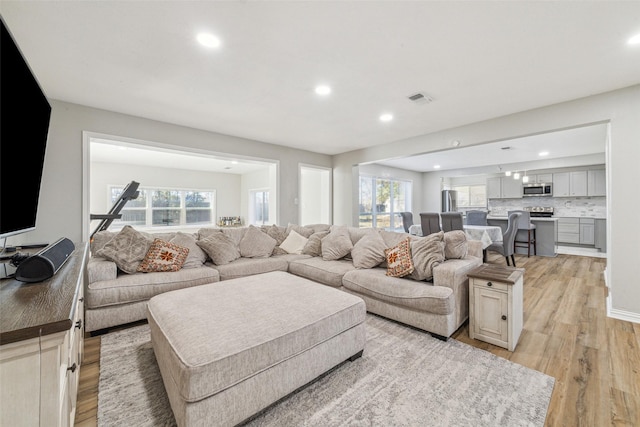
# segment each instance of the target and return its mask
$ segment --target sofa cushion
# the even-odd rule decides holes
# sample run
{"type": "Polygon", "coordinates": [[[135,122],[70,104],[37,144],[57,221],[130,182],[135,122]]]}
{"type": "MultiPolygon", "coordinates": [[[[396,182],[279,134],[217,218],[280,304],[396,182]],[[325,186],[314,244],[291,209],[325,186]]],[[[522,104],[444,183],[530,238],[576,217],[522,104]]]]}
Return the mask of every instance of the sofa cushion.
{"type": "Polygon", "coordinates": [[[212,235],[213,234],[217,234],[222,233],[222,229],[218,228],[210,228],[206,227],[198,230],[198,235],[197,240],[203,240],[212,235]]]}
{"type": "Polygon", "coordinates": [[[289,272],[315,281],[327,285],[339,288],[342,284],[342,278],[346,272],[355,269],[352,262],[348,260],[336,260],[328,261],[324,260],[320,257],[313,257],[306,259],[302,259],[289,262],[289,272]]]}
{"type": "Polygon", "coordinates": [[[126,273],[132,274],[136,272],[139,265],[146,255],[150,247],[153,240],[136,230],[128,224],[101,249],[97,251],[97,255],[108,259],[116,263],[119,268],[126,273]]]}
{"type": "Polygon", "coordinates": [[[454,230],[444,233],[444,241],[445,245],[444,250],[444,255],[446,259],[461,259],[466,257],[468,252],[466,233],[462,230],[454,230]]]}
{"type": "Polygon", "coordinates": [[[372,268],[378,266],[381,262],[385,260],[385,251],[386,247],[384,241],[380,235],[376,230],[372,230],[363,237],[358,240],[351,251],[351,257],[356,268],[372,268]]]}
{"type": "Polygon", "coordinates": [[[258,257],[269,257],[272,253],[277,243],[275,239],[269,236],[258,228],[250,224],[239,243],[240,256],[249,258],[258,257]]]}
{"type": "Polygon", "coordinates": [[[188,256],[189,250],[188,248],[156,238],[152,243],[146,255],[138,267],[137,271],[142,272],[152,272],[171,271],[175,272],[181,269],[188,256]]]}
{"type": "Polygon", "coordinates": [[[222,233],[229,237],[235,244],[239,246],[240,242],[244,236],[248,229],[248,227],[232,227],[228,228],[222,228],[222,233]]]}
{"type": "Polygon", "coordinates": [[[91,282],[87,285],[86,300],[87,307],[91,309],[108,306],[124,305],[130,303],[147,300],[156,295],[173,290],[215,282],[219,281],[219,272],[212,268],[204,266],[199,268],[183,269],[177,272],[162,272],[140,273],[120,275],[117,279],[95,282],[91,282]]]}
{"type": "Polygon", "coordinates": [[[286,238],[280,246],[281,249],[290,254],[301,254],[305,246],[309,239],[301,235],[294,230],[291,230],[286,238]]]}
{"type": "Polygon", "coordinates": [[[235,260],[241,257],[240,251],[236,243],[225,233],[214,233],[202,240],[198,240],[197,245],[201,247],[209,256],[216,265],[222,265],[227,264],[234,260],[235,260]]]}
{"type": "Polygon", "coordinates": [[[414,266],[411,254],[410,238],[407,237],[392,248],[385,249],[384,253],[386,258],[387,268],[386,275],[393,277],[403,277],[410,274],[414,271],[414,266]]]}
{"type": "Polygon", "coordinates": [[[415,280],[426,280],[431,281],[433,274],[433,268],[445,261],[443,236],[444,232],[437,232],[424,237],[418,237],[411,240],[411,254],[414,265],[414,270],[411,274],[411,278],[415,280]]]}
{"type": "Polygon", "coordinates": [[[372,269],[363,269],[350,271],[345,274],[342,281],[345,288],[354,293],[366,295],[379,300],[399,306],[411,308],[420,311],[443,315],[448,315],[454,311],[456,302],[453,290],[448,287],[434,286],[430,283],[387,276],[384,268],[374,268],[372,269]]]}
{"type": "Polygon", "coordinates": [[[329,234],[329,230],[325,231],[320,231],[316,232],[310,236],[304,248],[303,247],[302,253],[312,256],[322,256],[322,239],[329,234]]]}
{"type": "Polygon", "coordinates": [[[287,227],[278,226],[274,224],[275,225],[269,226],[263,226],[263,230],[266,230],[267,235],[268,235],[276,240],[276,246],[273,251],[274,255],[287,253],[279,247],[286,238],[287,236],[287,227]]]}
{"type": "Polygon", "coordinates": [[[311,228],[294,224],[289,223],[287,227],[287,236],[291,230],[294,230],[299,234],[307,238],[309,238],[314,232],[315,231],[311,228]]]}
{"type": "Polygon", "coordinates": [[[207,255],[197,244],[197,235],[180,232],[177,232],[175,236],[169,242],[188,248],[189,252],[184,264],[183,263],[182,268],[197,268],[202,266],[207,259],[207,255]]]}
{"type": "Polygon", "coordinates": [[[97,255],[96,252],[103,248],[106,244],[118,234],[117,232],[105,230],[95,233],[91,239],[90,246],[91,252],[94,256],[97,255]]]}
{"type": "Polygon", "coordinates": [[[279,256],[265,258],[247,258],[241,257],[227,264],[221,265],[215,265],[211,267],[214,268],[220,273],[220,280],[226,280],[274,271],[287,271],[289,263],[288,263],[287,259],[280,256],[279,256]]]}
{"type": "Polygon", "coordinates": [[[349,236],[348,230],[346,226],[333,226],[329,234],[323,238],[321,244],[322,258],[325,260],[337,260],[342,258],[349,254],[353,246],[352,242],[349,236]]]}

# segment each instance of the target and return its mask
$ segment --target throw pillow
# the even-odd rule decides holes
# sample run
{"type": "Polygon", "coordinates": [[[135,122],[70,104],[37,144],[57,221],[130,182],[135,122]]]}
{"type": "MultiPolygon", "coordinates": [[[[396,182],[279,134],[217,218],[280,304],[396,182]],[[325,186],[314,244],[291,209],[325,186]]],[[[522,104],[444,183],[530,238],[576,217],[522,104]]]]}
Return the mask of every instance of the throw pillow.
{"type": "Polygon", "coordinates": [[[140,263],[146,255],[150,247],[153,240],[132,227],[127,225],[101,249],[99,249],[95,255],[106,258],[116,263],[119,269],[126,273],[131,274],[135,273],[140,263]]]}
{"type": "Polygon", "coordinates": [[[198,236],[197,240],[202,240],[207,238],[213,234],[215,234],[222,233],[222,229],[218,228],[202,228],[198,230],[198,236]]]}
{"type": "Polygon", "coordinates": [[[305,246],[302,251],[302,254],[305,254],[313,256],[322,256],[322,249],[321,245],[322,239],[328,235],[330,231],[322,231],[316,232],[310,236],[305,246]]]}
{"type": "Polygon", "coordinates": [[[187,258],[189,252],[188,248],[156,238],[152,243],[146,255],[136,270],[140,272],[174,272],[180,270],[187,258]]]}
{"type": "Polygon", "coordinates": [[[95,233],[91,239],[90,244],[91,251],[94,256],[97,252],[97,251],[101,249],[111,240],[117,235],[117,232],[107,231],[106,230],[95,233]]]}
{"type": "Polygon", "coordinates": [[[279,247],[286,238],[287,236],[287,227],[278,226],[274,224],[274,225],[268,227],[266,231],[268,235],[276,240],[276,247],[274,248],[273,255],[286,254],[286,251],[285,251],[279,247]]]}
{"type": "Polygon", "coordinates": [[[356,268],[366,269],[376,267],[385,260],[385,252],[386,246],[383,239],[377,230],[373,230],[358,240],[351,251],[351,255],[353,263],[356,268]]]}
{"type": "Polygon", "coordinates": [[[241,257],[240,251],[232,239],[224,233],[215,233],[202,240],[197,240],[197,245],[204,250],[216,265],[222,265],[227,264],[241,257]]]}
{"type": "Polygon", "coordinates": [[[311,228],[297,225],[289,223],[287,227],[287,236],[291,230],[294,230],[299,234],[305,237],[305,238],[309,238],[314,232],[315,231],[311,228]]]}
{"type": "Polygon", "coordinates": [[[349,236],[347,226],[334,226],[327,236],[322,239],[321,244],[322,258],[325,260],[337,260],[349,255],[353,245],[349,236]]]}
{"type": "Polygon", "coordinates": [[[443,231],[423,237],[417,237],[412,239],[411,244],[411,253],[414,266],[414,270],[411,275],[412,279],[420,281],[425,280],[432,280],[434,267],[445,261],[443,235],[443,231]]]}
{"type": "Polygon", "coordinates": [[[280,246],[281,249],[290,254],[301,254],[305,246],[308,241],[308,239],[303,236],[299,234],[294,230],[291,230],[288,236],[280,246]]]}
{"type": "Polygon", "coordinates": [[[403,277],[410,274],[414,271],[414,265],[411,257],[410,238],[407,237],[395,246],[391,248],[385,249],[385,256],[387,264],[387,271],[385,275],[395,277],[403,277]]]}
{"type": "Polygon", "coordinates": [[[199,268],[207,261],[207,255],[197,244],[196,236],[182,232],[177,232],[175,236],[170,241],[171,243],[188,248],[189,252],[185,262],[182,266],[183,269],[194,268],[199,268]]]}
{"type": "Polygon", "coordinates": [[[466,257],[468,250],[467,240],[465,232],[462,230],[455,230],[444,233],[445,252],[444,253],[446,259],[461,259],[466,257]]]}
{"type": "Polygon", "coordinates": [[[276,240],[260,230],[260,229],[250,224],[239,243],[239,248],[241,256],[249,258],[265,258],[271,255],[276,245],[276,240]]]}

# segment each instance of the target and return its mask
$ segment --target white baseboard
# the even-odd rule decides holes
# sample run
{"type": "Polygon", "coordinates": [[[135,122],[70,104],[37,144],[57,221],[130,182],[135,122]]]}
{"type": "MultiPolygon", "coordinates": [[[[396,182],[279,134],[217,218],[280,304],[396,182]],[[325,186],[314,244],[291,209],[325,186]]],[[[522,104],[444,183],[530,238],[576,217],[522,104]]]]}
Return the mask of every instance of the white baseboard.
{"type": "Polygon", "coordinates": [[[640,313],[636,313],[618,309],[611,308],[611,295],[608,295],[606,299],[607,312],[607,316],[616,319],[640,324],[640,313]]]}

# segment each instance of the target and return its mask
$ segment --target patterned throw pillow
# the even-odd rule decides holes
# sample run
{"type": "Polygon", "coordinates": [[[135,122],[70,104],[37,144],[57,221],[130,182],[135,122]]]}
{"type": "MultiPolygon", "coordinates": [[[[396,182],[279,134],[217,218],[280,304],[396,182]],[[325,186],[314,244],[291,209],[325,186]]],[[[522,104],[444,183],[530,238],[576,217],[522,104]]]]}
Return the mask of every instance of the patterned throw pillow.
{"type": "Polygon", "coordinates": [[[414,271],[414,266],[411,255],[410,246],[410,238],[406,238],[395,246],[391,248],[385,249],[385,254],[387,265],[387,271],[385,275],[395,277],[403,277],[410,274],[414,271]]]}
{"type": "Polygon", "coordinates": [[[149,250],[137,269],[140,272],[175,272],[181,269],[186,260],[189,253],[189,249],[160,239],[155,238],[149,250]]]}
{"type": "Polygon", "coordinates": [[[151,245],[153,239],[148,237],[127,225],[101,249],[96,252],[97,256],[106,258],[116,263],[119,269],[126,273],[132,274],[136,272],[139,265],[146,255],[151,245]]]}

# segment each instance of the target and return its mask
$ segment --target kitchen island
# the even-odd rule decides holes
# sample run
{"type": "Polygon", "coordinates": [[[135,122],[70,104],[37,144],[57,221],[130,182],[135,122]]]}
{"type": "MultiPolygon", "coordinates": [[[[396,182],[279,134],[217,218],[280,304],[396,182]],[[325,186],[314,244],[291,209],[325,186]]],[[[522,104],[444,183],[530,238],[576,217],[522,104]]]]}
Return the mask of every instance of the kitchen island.
{"type": "MultiPolygon", "coordinates": [[[[557,256],[557,245],[556,241],[557,231],[557,218],[549,217],[532,217],[530,222],[536,225],[537,256],[544,256],[553,257],[557,256]]],[[[508,216],[490,216],[486,217],[488,225],[500,226],[504,232],[507,227],[508,216]]],[[[519,230],[515,240],[527,241],[527,230],[519,230]]],[[[516,247],[516,253],[519,254],[527,255],[527,249],[523,247],[516,247]]],[[[530,252],[533,254],[533,250],[530,252]]]]}

